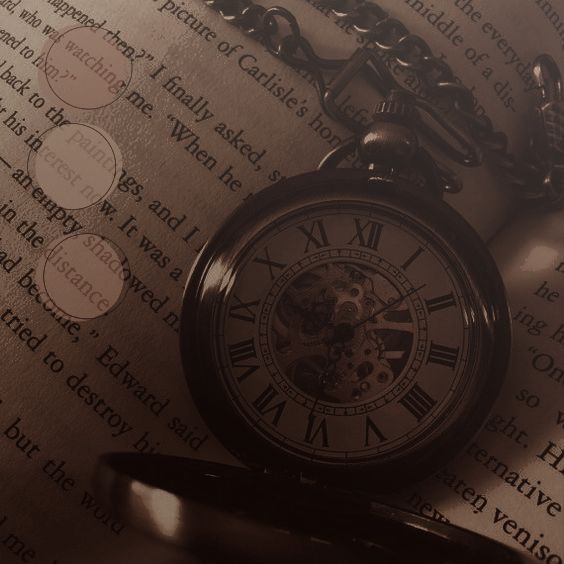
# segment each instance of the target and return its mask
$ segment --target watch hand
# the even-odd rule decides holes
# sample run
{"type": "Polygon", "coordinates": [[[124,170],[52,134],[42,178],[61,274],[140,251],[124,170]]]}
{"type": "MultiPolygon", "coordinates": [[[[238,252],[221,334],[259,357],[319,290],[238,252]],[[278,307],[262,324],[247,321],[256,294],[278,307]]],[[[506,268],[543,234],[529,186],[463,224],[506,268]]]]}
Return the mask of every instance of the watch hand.
{"type": "Polygon", "coordinates": [[[408,297],[424,288],[427,284],[424,284],[419,287],[413,289],[405,294],[399,296],[399,298],[388,303],[366,319],[354,325],[345,325],[339,326],[333,340],[328,343],[327,364],[326,368],[323,372],[319,374],[319,385],[317,394],[309,415],[312,415],[321,397],[324,388],[328,380],[328,376],[334,373],[336,369],[336,362],[340,359],[341,353],[337,352],[336,358],[331,358],[332,354],[335,350],[335,346],[339,344],[342,345],[353,338],[355,329],[369,322],[379,315],[396,306],[401,304],[408,297]]]}
{"type": "Polygon", "coordinates": [[[380,297],[376,291],[374,281],[371,277],[366,275],[361,271],[358,269],[353,267],[352,269],[351,269],[353,273],[357,273],[357,275],[359,275],[364,279],[368,281],[372,295],[383,305],[387,305],[387,303],[381,298],[380,297]]]}
{"type": "Polygon", "coordinates": [[[407,298],[413,294],[418,292],[426,286],[426,284],[424,284],[419,287],[411,290],[408,293],[400,295],[400,297],[394,301],[390,302],[378,310],[373,314],[364,320],[361,321],[351,327],[353,331],[359,327],[371,321],[376,317],[381,314],[394,307],[401,304],[407,298]]]}

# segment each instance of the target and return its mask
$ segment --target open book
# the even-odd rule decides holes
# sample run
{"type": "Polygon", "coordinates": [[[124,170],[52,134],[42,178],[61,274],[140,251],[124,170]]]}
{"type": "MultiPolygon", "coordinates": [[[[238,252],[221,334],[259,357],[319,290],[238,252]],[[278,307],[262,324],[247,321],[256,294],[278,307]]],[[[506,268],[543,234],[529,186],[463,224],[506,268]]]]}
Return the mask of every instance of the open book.
{"type": "MultiPolygon", "coordinates": [[[[185,554],[144,537],[105,513],[91,491],[92,473],[99,454],[110,451],[159,452],[238,464],[206,429],[189,396],[178,352],[178,327],[183,288],[197,252],[221,223],[245,198],[282,177],[313,170],[332,146],[349,132],[323,114],[310,83],[197,0],[0,0],[0,562],[55,564],[187,562],[185,554]],[[74,304],[56,276],[71,275],[62,255],[77,253],[76,241],[120,270],[127,292],[110,282],[105,297],[86,292],[89,300],[74,304]],[[113,48],[106,57],[90,58],[83,45],[100,37],[113,48]],[[99,185],[88,186],[79,170],[99,156],[99,185]],[[81,186],[82,201],[69,201],[67,186],[81,186]],[[91,84],[80,75],[82,64],[101,78],[91,84]],[[60,256],[53,255],[53,242],[66,241],[60,256]],[[76,59],[76,75],[67,62],[76,59]],[[112,63],[111,52],[124,55],[112,63]]],[[[465,183],[464,192],[447,198],[490,244],[508,289],[514,322],[513,357],[504,388],[482,433],[451,464],[392,501],[420,514],[466,527],[506,543],[533,561],[561,564],[564,554],[564,314],[564,212],[516,214],[517,199],[496,173],[485,167],[458,171],[465,183]]],[[[533,59],[543,51],[564,63],[564,7],[557,1],[471,0],[380,0],[381,5],[429,43],[476,94],[479,112],[485,111],[518,152],[527,140],[535,94],[530,72],[533,59]]],[[[357,34],[312,0],[281,0],[264,4],[282,4],[296,14],[305,33],[323,54],[346,57],[359,46],[357,34]]],[[[341,101],[347,112],[367,112],[375,102],[368,90],[365,105],[346,95],[341,101]]],[[[83,266],[96,270],[92,256],[83,266]]]]}

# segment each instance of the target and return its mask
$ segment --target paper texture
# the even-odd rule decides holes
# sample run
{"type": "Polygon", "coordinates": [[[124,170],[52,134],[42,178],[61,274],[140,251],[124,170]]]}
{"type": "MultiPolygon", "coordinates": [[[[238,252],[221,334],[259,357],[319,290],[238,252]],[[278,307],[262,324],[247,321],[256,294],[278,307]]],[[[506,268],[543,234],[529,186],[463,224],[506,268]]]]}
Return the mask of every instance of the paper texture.
{"type": "MultiPolygon", "coordinates": [[[[74,563],[181,562],[185,555],[146,539],[113,519],[97,506],[89,485],[97,456],[108,451],[160,452],[237,463],[207,431],[189,397],[178,354],[178,325],[183,287],[198,251],[233,209],[247,197],[282,177],[313,170],[332,145],[350,134],[323,114],[310,84],[198,1],[176,3],[164,0],[112,1],[0,0],[0,340],[3,360],[0,369],[0,562],[74,563]],[[99,297],[82,286],[89,299],[76,304],[58,281],[73,279],[68,258],[79,252],[94,276],[101,257],[119,271],[99,297]],[[91,59],[76,46],[95,39],[69,31],[82,24],[107,30],[105,36],[128,60],[91,59]],[[89,186],[82,173],[86,153],[106,167],[99,185],[89,186]],[[47,63],[55,57],[76,58],[76,75],[63,76],[47,63]],[[55,314],[42,283],[71,311],[74,321],[55,314]],[[79,73],[85,64],[99,67],[99,82],[85,84],[79,73]],[[100,94],[100,80],[120,90],[120,79],[127,85],[118,100],[108,87],[100,94]],[[78,187],[84,201],[67,202],[68,186],[78,187]],[[53,257],[53,244],[65,240],[64,252],[53,257]],[[113,282],[127,276],[125,297],[113,282]],[[115,178],[120,178],[112,193],[104,194],[115,178]]],[[[510,518],[526,529],[551,551],[538,558],[554,564],[562,559],[562,462],[557,470],[537,457],[550,441],[562,449],[562,421],[555,425],[561,388],[548,369],[531,369],[530,342],[553,356],[555,371],[563,355],[547,341],[530,341],[516,321],[515,355],[504,394],[495,410],[503,420],[476,442],[538,487],[529,497],[471,460],[462,457],[463,475],[478,496],[496,490],[484,511],[451,486],[445,470],[436,487],[437,506],[450,521],[479,530],[519,549],[519,545],[503,527],[510,518]],[[519,446],[518,431],[526,431],[528,449],[519,446]],[[502,425],[518,429],[508,439],[502,425]]],[[[467,85],[475,87],[478,99],[499,129],[508,133],[516,150],[523,147],[534,96],[527,70],[535,55],[544,50],[562,60],[563,37],[555,23],[564,19],[548,2],[433,2],[386,2],[381,4],[444,56],[467,85]]],[[[488,168],[460,171],[467,185],[463,193],[449,199],[486,240],[512,217],[515,197],[488,168]]],[[[294,0],[281,3],[297,14],[306,35],[328,55],[348,57],[359,41],[351,28],[341,28],[314,2],[294,0]]],[[[527,304],[534,316],[547,316],[548,305],[529,296],[543,280],[510,265],[526,261],[533,240],[519,222],[522,239],[502,244],[496,255],[505,272],[514,311],[527,304]]],[[[357,105],[350,111],[370,111],[375,101],[369,92],[367,108],[357,105]]],[[[418,512],[430,493],[419,489],[418,512]]],[[[558,291],[558,275],[552,272],[548,285],[558,291]]],[[[561,245],[549,223],[546,237],[561,245]]]]}

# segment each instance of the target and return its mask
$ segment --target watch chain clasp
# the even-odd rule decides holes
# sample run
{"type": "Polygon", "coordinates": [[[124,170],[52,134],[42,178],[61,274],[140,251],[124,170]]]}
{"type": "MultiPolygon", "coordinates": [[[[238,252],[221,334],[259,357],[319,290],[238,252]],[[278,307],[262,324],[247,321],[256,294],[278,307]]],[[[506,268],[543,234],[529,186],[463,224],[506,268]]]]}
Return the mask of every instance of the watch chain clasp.
{"type": "Polygon", "coordinates": [[[457,174],[445,166],[437,162],[420,144],[417,129],[422,120],[418,109],[415,95],[404,89],[392,90],[386,99],[377,104],[373,116],[373,122],[358,134],[346,140],[324,157],[318,169],[336,168],[349,155],[356,151],[360,159],[369,170],[376,171],[392,178],[410,169],[415,169],[427,179],[426,185],[440,197],[445,193],[456,193],[462,189],[462,183],[457,174]]]}
{"type": "Polygon", "coordinates": [[[541,92],[541,98],[537,108],[537,125],[533,143],[533,150],[542,170],[543,177],[542,182],[546,196],[551,204],[562,203],[564,200],[564,87],[561,73],[559,67],[551,56],[544,54],[536,59],[533,66],[533,75],[541,92]]]}
{"type": "MultiPolygon", "coordinates": [[[[370,167],[374,165],[375,159],[379,161],[392,159],[394,167],[399,165],[402,157],[407,161],[413,156],[413,151],[418,145],[416,130],[419,131],[453,161],[466,166],[476,166],[482,163],[482,153],[480,148],[468,133],[453,123],[429,102],[400,85],[375,50],[360,47],[341,68],[330,84],[326,86],[322,98],[324,110],[334,119],[346,123],[354,132],[356,137],[347,140],[328,155],[321,164],[320,168],[336,167],[341,159],[358,149],[362,161],[370,167]],[[363,72],[386,99],[376,106],[373,123],[366,127],[343,115],[336,100],[358,75],[363,72]],[[398,121],[402,123],[405,138],[400,139],[398,121]]],[[[460,190],[461,184],[456,175],[445,167],[439,167],[439,176],[446,192],[456,192],[460,190]]]]}

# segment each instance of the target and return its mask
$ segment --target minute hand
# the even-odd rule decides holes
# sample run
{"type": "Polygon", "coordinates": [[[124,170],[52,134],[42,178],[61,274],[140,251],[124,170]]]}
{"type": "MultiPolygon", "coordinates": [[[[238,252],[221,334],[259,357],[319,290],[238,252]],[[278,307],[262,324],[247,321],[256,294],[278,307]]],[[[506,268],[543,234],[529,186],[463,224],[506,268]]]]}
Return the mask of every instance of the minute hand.
{"type": "Polygon", "coordinates": [[[418,292],[426,286],[426,284],[424,284],[419,287],[411,290],[407,293],[401,296],[397,299],[387,304],[378,310],[373,314],[366,319],[361,321],[351,327],[355,329],[371,321],[376,317],[391,308],[401,304],[403,301],[411,295],[418,292]]]}

